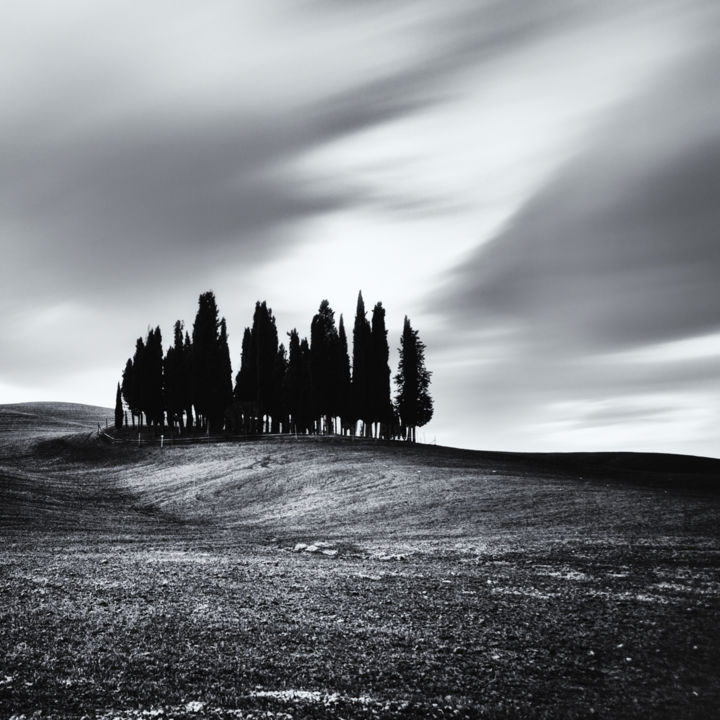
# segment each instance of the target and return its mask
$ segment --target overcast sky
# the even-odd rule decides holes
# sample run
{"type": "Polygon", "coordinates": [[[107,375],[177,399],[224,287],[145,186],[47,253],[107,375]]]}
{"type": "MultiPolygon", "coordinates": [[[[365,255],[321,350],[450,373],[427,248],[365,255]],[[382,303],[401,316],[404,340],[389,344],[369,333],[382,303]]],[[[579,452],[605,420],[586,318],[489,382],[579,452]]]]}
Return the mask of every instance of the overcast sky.
{"type": "Polygon", "coordinates": [[[239,368],[240,340],[259,298],[274,310],[281,336],[295,326],[304,335],[323,297],[352,326],[358,289],[369,308],[380,299],[386,308],[391,347],[397,347],[405,313],[425,341],[437,413],[418,438],[447,445],[502,450],[644,450],[720,456],[720,7],[715,0],[466,0],[375,2],[312,0],[223,1],[5,0],[0,19],[0,315],[4,324],[0,357],[0,403],[59,399],[112,407],[116,383],[138,336],[159,324],[167,344],[176,318],[192,326],[199,293],[212,288],[228,324],[234,372],[239,368]]]}

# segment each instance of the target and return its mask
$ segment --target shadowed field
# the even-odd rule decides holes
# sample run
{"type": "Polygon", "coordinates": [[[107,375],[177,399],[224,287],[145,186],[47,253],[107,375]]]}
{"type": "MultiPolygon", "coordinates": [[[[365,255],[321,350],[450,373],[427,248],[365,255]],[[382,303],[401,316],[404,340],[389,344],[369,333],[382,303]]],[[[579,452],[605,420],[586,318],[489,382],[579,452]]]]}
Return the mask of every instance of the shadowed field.
{"type": "Polygon", "coordinates": [[[28,404],[0,407],[0,714],[53,717],[586,717],[710,717],[719,704],[720,634],[720,461],[667,455],[617,454],[517,455],[321,438],[268,440],[159,448],[103,443],[94,432],[111,411],[74,405],[28,404]]]}

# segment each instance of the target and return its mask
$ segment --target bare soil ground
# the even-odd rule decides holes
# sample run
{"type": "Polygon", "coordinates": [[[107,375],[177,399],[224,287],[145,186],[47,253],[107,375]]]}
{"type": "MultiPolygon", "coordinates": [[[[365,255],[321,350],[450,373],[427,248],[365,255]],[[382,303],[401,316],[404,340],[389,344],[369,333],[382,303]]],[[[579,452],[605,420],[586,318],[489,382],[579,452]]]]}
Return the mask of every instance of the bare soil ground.
{"type": "Polygon", "coordinates": [[[490,718],[709,718],[720,705],[720,461],[667,455],[611,454],[521,455],[324,439],[258,441],[163,448],[106,444],[94,432],[109,411],[74,405],[27,404],[0,407],[0,717],[93,718],[485,717],[490,718]]]}

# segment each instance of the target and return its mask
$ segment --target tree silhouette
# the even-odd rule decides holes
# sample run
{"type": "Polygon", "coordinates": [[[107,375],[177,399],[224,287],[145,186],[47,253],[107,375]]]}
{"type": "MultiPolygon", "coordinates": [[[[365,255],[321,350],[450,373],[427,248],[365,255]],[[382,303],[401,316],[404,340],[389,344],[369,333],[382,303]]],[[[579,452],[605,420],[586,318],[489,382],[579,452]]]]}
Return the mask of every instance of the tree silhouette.
{"type": "Polygon", "coordinates": [[[164,421],[163,376],[163,361],[162,338],[160,328],[150,329],[145,345],[143,361],[141,365],[143,394],[143,402],[142,407],[149,425],[162,425],[164,421]]]}
{"type": "Polygon", "coordinates": [[[117,388],[115,405],[114,414],[114,420],[115,428],[119,430],[123,427],[123,413],[122,396],[120,383],[118,383],[117,388]]]}
{"type": "Polygon", "coordinates": [[[275,433],[279,433],[282,427],[283,432],[288,432],[288,409],[285,384],[284,380],[288,369],[288,359],[284,344],[280,344],[275,355],[273,366],[273,377],[269,407],[269,412],[272,419],[271,432],[275,433]]]}
{"type": "Polygon", "coordinates": [[[272,412],[273,401],[275,394],[274,388],[275,380],[275,363],[278,350],[278,336],[274,317],[266,302],[262,301],[256,303],[252,329],[253,345],[256,356],[255,361],[256,378],[255,378],[258,413],[264,432],[269,430],[269,417],[272,412]]]}
{"type": "Polygon", "coordinates": [[[410,322],[406,315],[401,342],[398,372],[395,378],[398,389],[396,404],[402,425],[407,431],[409,440],[416,442],[416,427],[421,427],[431,420],[433,413],[433,402],[428,390],[431,374],[425,367],[424,352],[426,347],[419,338],[417,331],[412,329],[410,322]]]}
{"type": "Polygon", "coordinates": [[[338,340],[339,344],[338,351],[338,411],[341,418],[341,425],[343,434],[353,431],[353,418],[351,394],[352,390],[351,385],[351,374],[347,338],[342,314],[341,313],[338,329],[338,340]]]}
{"type": "Polygon", "coordinates": [[[226,414],[232,403],[232,372],[230,355],[229,351],[227,330],[225,318],[223,317],[220,322],[220,330],[218,340],[218,382],[217,389],[218,395],[216,408],[218,413],[222,407],[223,419],[223,427],[225,424],[226,414]]]}
{"type": "Polygon", "coordinates": [[[312,393],[314,417],[318,418],[320,432],[323,418],[325,419],[325,432],[332,432],[334,424],[333,420],[339,413],[340,359],[340,343],[333,312],[327,300],[322,300],[318,312],[313,318],[311,325],[310,359],[311,365],[312,393]]]}
{"type": "Polygon", "coordinates": [[[223,341],[217,305],[213,291],[208,291],[200,295],[198,309],[193,327],[192,344],[192,362],[193,402],[196,412],[204,418],[206,430],[220,430],[224,425],[225,412],[231,403],[230,384],[225,375],[231,371],[224,357],[227,346],[227,338],[223,341]]]}
{"type": "Polygon", "coordinates": [[[300,397],[298,422],[300,426],[299,432],[306,433],[311,433],[318,430],[315,421],[315,411],[313,401],[313,390],[310,346],[306,338],[302,338],[299,348],[300,360],[300,397]]]}
{"type": "Polygon", "coordinates": [[[360,290],[358,297],[353,332],[353,357],[351,391],[352,415],[354,423],[361,419],[363,426],[363,434],[367,436],[370,431],[369,385],[369,361],[371,338],[371,328],[366,316],[364,301],[360,290]]]}
{"type": "Polygon", "coordinates": [[[179,319],[174,326],[173,344],[168,348],[164,361],[164,375],[165,405],[167,412],[169,425],[174,428],[178,424],[182,431],[184,426],[182,414],[184,409],[182,401],[183,366],[183,323],[179,319]]]}
{"type": "Polygon", "coordinates": [[[143,427],[143,413],[145,405],[146,392],[145,387],[145,373],[144,369],[145,357],[145,343],[140,336],[136,342],[136,346],[135,353],[132,360],[132,381],[131,379],[133,404],[131,406],[131,412],[138,415],[138,427],[143,427]]]}
{"type": "Polygon", "coordinates": [[[369,359],[369,390],[368,394],[369,406],[369,417],[372,422],[379,425],[376,436],[388,437],[390,431],[389,427],[392,420],[392,406],[390,384],[389,351],[385,321],[385,310],[379,301],[373,309],[371,328],[371,337],[369,359]]]}
{"type": "Polygon", "coordinates": [[[257,371],[256,367],[257,359],[253,334],[250,327],[246,327],[243,336],[241,355],[241,364],[235,380],[234,396],[236,403],[239,407],[239,413],[242,418],[241,422],[246,433],[251,432],[256,432],[255,419],[259,414],[257,406],[257,371]]]}
{"type": "Polygon", "coordinates": [[[139,412],[138,407],[134,362],[132,358],[129,358],[123,371],[122,376],[122,394],[131,412],[131,419],[133,427],[135,426],[135,415],[139,412]]]}
{"type": "Polygon", "coordinates": [[[182,407],[185,409],[186,427],[189,430],[193,428],[193,394],[192,390],[193,386],[193,359],[192,342],[187,330],[184,337],[182,353],[182,378],[180,386],[182,407]]]}
{"type": "Polygon", "coordinates": [[[305,398],[304,393],[304,371],[299,336],[297,330],[293,329],[289,334],[289,347],[287,368],[284,379],[284,394],[288,412],[290,416],[290,426],[291,432],[300,433],[306,431],[302,426],[301,418],[307,413],[304,407],[305,398]]]}

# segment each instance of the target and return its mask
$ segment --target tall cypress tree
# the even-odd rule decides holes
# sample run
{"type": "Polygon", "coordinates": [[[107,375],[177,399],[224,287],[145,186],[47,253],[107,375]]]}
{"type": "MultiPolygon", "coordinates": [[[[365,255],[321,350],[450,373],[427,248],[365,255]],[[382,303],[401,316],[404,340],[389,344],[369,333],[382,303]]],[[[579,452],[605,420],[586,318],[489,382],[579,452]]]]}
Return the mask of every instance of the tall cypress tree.
{"type": "Polygon", "coordinates": [[[273,366],[273,372],[272,395],[270,403],[269,410],[272,420],[271,432],[275,433],[279,433],[282,425],[283,432],[288,432],[288,423],[287,418],[288,414],[286,393],[285,390],[285,378],[288,367],[288,359],[284,344],[280,344],[276,353],[273,366]]]}
{"type": "Polygon", "coordinates": [[[120,383],[118,382],[117,387],[114,414],[114,424],[116,429],[120,430],[123,425],[123,413],[122,396],[120,383]]]}
{"type": "Polygon", "coordinates": [[[300,355],[300,381],[299,392],[300,396],[298,422],[300,426],[300,432],[305,433],[310,433],[319,431],[315,422],[316,415],[313,400],[313,386],[311,360],[311,350],[307,339],[303,338],[300,343],[299,349],[300,355]]]}
{"type": "Polygon", "coordinates": [[[289,334],[289,343],[288,362],[284,380],[284,394],[286,399],[287,409],[290,416],[290,428],[292,432],[302,432],[300,425],[300,419],[303,414],[303,396],[302,392],[303,380],[303,370],[299,336],[297,330],[293,329],[289,334]]]}
{"type": "Polygon", "coordinates": [[[255,362],[258,411],[260,420],[265,422],[264,431],[269,430],[269,418],[274,395],[275,371],[275,363],[278,350],[278,336],[274,317],[270,308],[268,308],[266,302],[256,302],[252,331],[254,347],[256,355],[255,362]]]}
{"type": "Polygon", "coordinates": [[[412,328],[409,320],[406,315],[401,342],[398,372],[395,378],[398,390],[396,398],[396,405],[403,427],[408,431],[408,439],[415,443],[416,437],[416,427],[421,427],[431,420],[433,413],[433,402],[428,390],[431,374],[426,368],[424,356],[425,344],[419,339],[418,332],[412,328]]]}
{"type": "Polygon", "coordinates": [[[225,411],[232,400],[227,394],[228,383],[225,375],[229,370],[223,358],[224,352],[221,339],[221,323],[214,294],[211,290],[200,295],[198,309],[193,327],[192,346],[193,402],[197,413],[203,416],[210,429],[219,431],[224,425],[225,411]]]}
{"type": "Polygon", "coordinates": [[[368,435],[370,427],[370,417],[368,397],[369,385],[369,360],[371,336],[371,328],[366,316],[364,301],[360,290],[358,297],[353,332],[353,355],[351,392],[352,416],[355,423],[359,420],[363,421],[364,434],[368,435]]]}
{"type": "Polygon", "coordinates": [[[181,396],[181,404],[185,411],[186,427],[189,430],[193,428],[193,380],[192,343],[188,332],[186,331],[184,337],[182,355],[182,371],[180,388],[181,396]]]}
{"type": "Polygon", "coordinates": [[[310,350],[312,389],[314,415],[321,426],[323,417],[325,420],[326,432],[332,432],[334,423],[332,419],[338,415],[340,402],[339,397],[339,338],[334,318],[334,314],[327,300],[322,300],[318,312],[313,318],[311,325],[311,339],[310,350]]]}
{"type": "Polygon", "coordinates": [[[130,410],[132,425],[135,426],[135,417],[138,412],[138,404],[136,388],[135,371],[133,359],[129,358],[123,371],[122,376],[122,394],[130,410]]]}
{"type": "Polygon", "coordinates": [[[369,384],[369,415],[372,422],[380,424],[376,436],[388,437],[389,428],[392,418],[392,408],[390,384],[389,351],[385,321],[385,310],[379,301],[373,309],[371,329],[369,384]]]}
{"type": "Polygon", "coordinates": [[[222,407],[223,423],[224,423],[227,410],[231,406],[233,394],[232,381],[232,373],[231,362],[228,343],[228,336],[225,317],[220,320],[220,330],[218,340],[218,377],[216,405],[218,413],[222,407]]]}
{"type": "Polygon", "coordinates": [[[257,383],[256,354],[253,335],[250,327],[245,327],[242,344],[240,368],[235,378],[234,397],[237,406],[239,406],[242,417],[242,424],[246,433],[253,433],[257,431],[256,424],[256,419],[258,415],[257,402],[257,383]]]}
{"type": "Polygon", "coordinates": [[[146,357],[146,346],[141,336],[136,340],[136,346],[135,353],[132,360],[132,385],[135,405],[134,410],[138,417],[138,425],[141,429],[143,425],[143,414],[145,410],[147,400],[146,379],[145,365],[146,357]]]}
{"type": "Polygon", "coordinates": [[[163,362],[162,339],[160,327],[149,330],[145,347],[142,369],[144,394],[144,401],[143,408],[149,425],[159,425],[163,423],[164,415],[163,386],[163,362]]]}
{"type": "Polygon", "coordinates": [[[174,326],[173,345],[168,348],[165,358],[164,365],[165,404],[168,415],[168,422],[173,427],[178,424],[181,432],[184,428],[183,415],[186,405],[185,400],[185,369],[183,323],[179,319],[174,326]]]}
{"type": "Polygon", "coordinates": [[[343,434],[352,430],[353,418],[351,396],[351,374],[347,338],[342,314],[341,314],[338,327],[338,338],[339,342],[338,353],[338,411],[341,418],[341,425],[343,434]]]}

